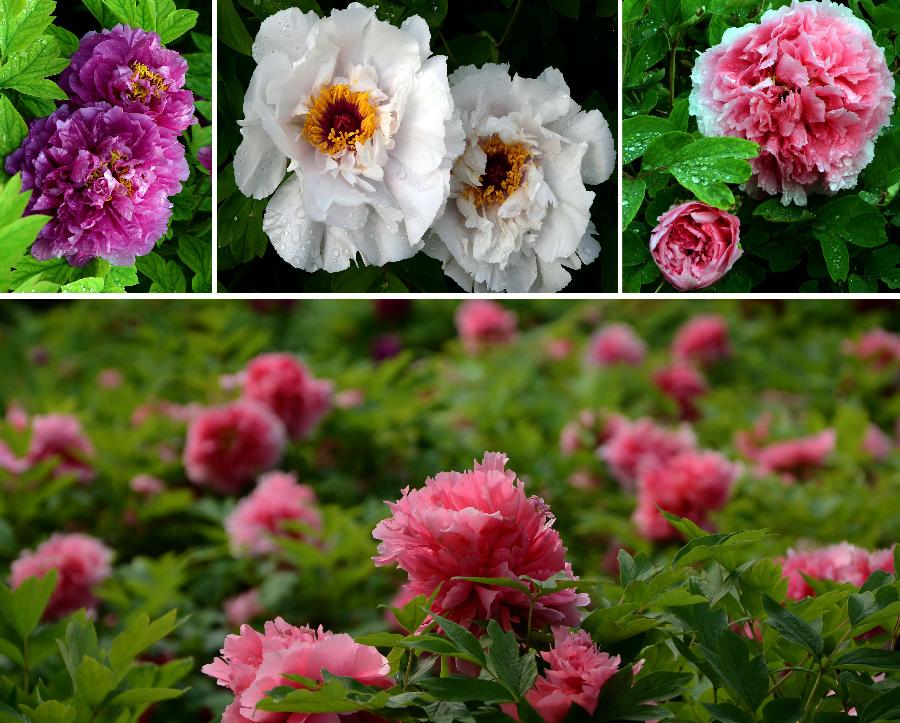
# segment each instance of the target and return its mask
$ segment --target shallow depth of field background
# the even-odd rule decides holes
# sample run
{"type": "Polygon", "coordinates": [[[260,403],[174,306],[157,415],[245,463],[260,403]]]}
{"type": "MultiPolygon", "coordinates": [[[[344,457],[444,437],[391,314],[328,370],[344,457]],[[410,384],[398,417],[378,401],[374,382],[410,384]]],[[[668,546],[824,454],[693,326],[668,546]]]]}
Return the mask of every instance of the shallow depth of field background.
{"type": "MultiPolygon", "coordinates": [[[[96,448],[97,479],[89,486],[40,480],[0,500],[0,575],[23,548],[32,548],[55,531],[86,531],[116,550],[116,573],[101,591],[100,629],[141,609],[156,617],[174,607],[191,618],[155,651],[157,655],[195,655],[197,673],[184,682],[193,687],[185,697],[157,709],[152,721],[208,721],[206,710],[220,711],[229,699],[198,673],[200,665],[212,659],[229,629],[221,612],[224,599],[260,584],[267,615],[357,634],[387,628],[378,605],[390,603],[402,579],[392,570],[373,567],[372,527],[388,513],[382,501],[398,499],[402,488],[446,469],[465,469],[486,450],[506,452],[530,493],[543,496],[554,512],[576,574],[593,579],[616,574],[607,554],[618,545],[669,558],[677,545],[655,545],[640,538],[629,520],[635,500],[615,483],[590,449],[565,458],[558,447],[559,431],[583,409],[607,409],[675,425],[677,408],[653,387],[652,372],[669,361],[668,346],[677,327],[696,313],[717,312],[727,320],[735,355],[709,371],[710,392],[700,401],[699,444],[739,460],[732,438],[766,411],[773,413],[773,436],[789,439],[835,426],[838,448],[823,468],[796,484],[753,474],[749,463],[725,509],[712,515],[720,531],[766,527],[779,534],[757,545],[759,554],[779,554],[802,539],[819,545],[845,539],[868,548],[885,547],[900,539],[900,457],[897,446],[881,463],[869,460],[859,447],[869,420],[893,437],[900,410],[897,366],[878,370],[842,353],[842,340],[872,328],[899,323],[896,304],[828,302],[518,302],[505,304],[518,315],[520,333],[513,343],[472,355],[463,350],[452,321],[457,302],[432,301],[375,306],[371,301],[262,302],[13,302],[0,307],[0,403],[21,405],[29,414],[64,412],[77,415],[96,448]],[[282,466],[316,489],[324,515],[323,546],[295,545],[266,560],[236,560],[229,551],[221,522],[236,500],[189,485],[180,460],[185,425],[156,415],[138,426],[131,421],[136,408],[151,401],[215,404],[237,394],[220,387],[220,377],[238,372],[257,353],[276,350],[297,353],[319,377],[333,379],[343,407],[334,408],[310,438],[290,445],[282,466]],[[609,321],[631,322],[650,348],[647,360],[639,367],[601,370],[583,365],[584,344],[598,327],[609,321]],[[143,472],[165,479],[169,490],[146,501],[130,490],[128,481],[143,472]],[[578,473],[594,477],[596,486],[582,490],[570,482],[578,473]],[[110,386],[107,369],[119,371],[122,383],[110,386]],[[562,340],[572,343],[568,355],[558,358],[562,340]],[[400,353],[378,362],[390,349],[400,353]]],[[[10,423],[0,422],[0,439],[21,446],[10,423]]]]}

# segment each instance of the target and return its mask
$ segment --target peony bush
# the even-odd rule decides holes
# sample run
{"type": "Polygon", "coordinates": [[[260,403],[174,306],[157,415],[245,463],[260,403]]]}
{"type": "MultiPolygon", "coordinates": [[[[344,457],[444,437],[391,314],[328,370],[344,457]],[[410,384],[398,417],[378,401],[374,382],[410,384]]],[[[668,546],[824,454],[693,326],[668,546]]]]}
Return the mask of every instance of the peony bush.
{"type": "Polygon", "coordinates": [[[393,291],[542,292],[615,290],[617,269],[614,200],[615,144],[610,127],[615,114],[614,42],[615,4],[502,1],[481,6],[412,0],[273,3],[228,0],[220,16],[220,190],[219,267],[223,286],[230,291],[393,291]]]}
{"type": "Polygon", "coordinates": [[[898,719],[900,587],[896,576],[900,535],[900,360],[895,303],[735,302],[362,301],[165,303],[34,303],[4,309],[2,369],[15,383],[0,388],[0,718],[40,723],[83,722],[511,721],[886,721],[898,719]],[[386,358],[375,342],[390,335],[397,350],[386,358]],[[660,383],[662,374],[693,383],[660,383]]]}
{"type": "Polygon", "coordinates": [[[873,292],[897,289],[899,254],[892,229],[897,226],[900,134],[896,130],[897,43],[900,21],[889,3],[786,0],[760,3],[715,1],[706,3],[625,3],[624,17],[623,260],[625,291],[677,290],[809,292],[873,292]]]}
{"type": "Polygon", "coordinates": [[[0,202],[3,267],[0,271],[0,291],[79,292],[158,292],[211,291],[210,145],[211,141],[211,24],[208,7],[196,2],[197,10],[177,8],[173,0],[114,1],[90,0],[57,5],[53,0],[9,3],[0,18],[0,202]]]}

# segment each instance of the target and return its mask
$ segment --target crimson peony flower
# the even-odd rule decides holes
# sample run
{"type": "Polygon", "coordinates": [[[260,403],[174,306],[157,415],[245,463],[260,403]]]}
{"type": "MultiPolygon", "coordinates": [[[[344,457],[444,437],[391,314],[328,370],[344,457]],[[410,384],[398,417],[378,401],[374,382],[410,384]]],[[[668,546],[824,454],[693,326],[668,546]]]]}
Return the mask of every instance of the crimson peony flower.
{"type": "MultiPolygon", "coordinates": [[[[557,531],[553,529],[554,518],[541,498],[526,496],[523,484],[512,471],[505,470],[507,459],[504,454],[486,453],[483,461],[464,473],[444,472],[426,480],[424,489],[404,489],[401,500],[388,504],[393,515],[377,525],[372,536],[381,541],[375,561],[377,565],[397,564],[409,577],[404,589],[413,595],[429,596],[441,585],[432,610],[474,630],[477,620],[496,619],[506,630],[514,626],[524,628],[529,615],[529,597],[517,590],[453,579],[457,576],[518,578],[525,575],[541,581],[561,572],[575,580],[570,566],[565,560],[566,550],[557,531]]],[[[589,597],[568,588],[540,598],[534,606],[532,624],[536,627],[579,624],[578,608],[588,604],[589,597]]]]}
{"type": "Polygon", "coordinates": [[[652,540],[678,539],[679,534],[659,512],[658,507],[672,514],[689,519],[701,526],[705,525],[709,511],[722,508],[729,498],[731,487],[738,474],[738,467],[716,452],[706,451],[688,451],[671,458],[664,464],[648,465],[642,469],[638,482],[638,503],[633,519],[641,535],[652,540]]]}
{"type": "Polygon", "coordinates": [[[258,474],[278,463],[286,442],[285,430],[279,419],[263,405],[250,401],[242,400],[220,407],[206,410],[196,416],[189,427],[183,457],[187,476],[195,484],[209,487],[227,494],[237,493],[258,474]]]}
{"type": "Polygon", "coordinates": [[[705,394],[708,390],[706,381],[701,372],[689,364],[677,361],[658,371],[654,375],[654,381],[657,387],[665,394],[672,398],[678,405],[682,418],[688,420],[698,419],[699,414],[696,404],[697,399],[705,394]]]}
{"type": "Polygon", "coordinates": [[[149,253],[166,231],[172,207],[168,197],[179,192],[189,173],[183,149],[173,134],[161,130],[149,116],[128,112],[102,103],[69,112],[61,109],[47,122],[32,124],[33,138],[24,140],[21,154],[13,154],[7,161],[7,169],[12,173],[23,170],[23,190],[36,190],[27,213],[46,213],[53,218],[41,231],[32,248],[32,255],[39,260],[64,257],[73,265],[80,266],[99,256],[116,265],[131,265],[136,257],[149,253]]]}
{"type": "MultiPolygon", "coordinates": [[[[554,646],[551,650],[541,653],[541,657],[548,663],[548,667],[537,679],[533,688],[524,697],[546,723],[563,723],[574,703],[591,715],[596,711],[600,692],[606,682],[617,672],[621,660],[619,656],[610,657],[608,653],[601,652],[585,630],[573,631],[557,626],[553,629],[554,646]]],[[[506,703],[503,707],[505,713],[519,720],[514,706],[506,703]]]]}
{"type": "Polygon", "coordinates": [[[476,299],[461,304],[457,309],[455,316],[456,327],[466,349],[473,353],[489,346],[509,343],[516,335],[517,318],[515,313],[506,309],[495,301],[476,299]]]}
{"type": "Polygon", "coordinates": [[[697,118],[700,132],[708,136],[729,135],[759,143],[761,154],[752,162],[753,174],[745,189],[782,196],[782,203],[806,205],[808,193],[832,193],[855,186],[860,172],[874,157],[874,140],[888,123],[894,106],[894,80],[886,63],[884,51],[874,41],[870,27],[847,7],[827,0],[795,2],[789,6],[765,12],[759,23],[726,30],[721,43],[699,56],[694,68],[690,110],[697,118]]]}
{"type": "Polygon", "coordinates": [[[783,575],[788,581],[788,597],[797,600],[816,594],[804,577],[804,575],[814,579],[849,583],[859,588],[872,573],[878,570],[894,573],[893,549],[886,549],[870,552],[845,542],[810,551],[789,550],[781,562],[783,575]]]}
{"type": "Polygon", "coordinates": [[[666,280],[677,290],[688,291],[709,287],[721,279],[744,253],[740,245],[740,221],[735,215],[699,202],[690,202],[674,206],[658,218],[658,224],[651,234],[649,246],[652,257],[666,280]]]}
{"type": "Polygon", "coordinates": [[[61,414],[52,414],[41,416],[34,416],[32,423],[32,434],[25,461],[30,466],[49,459],[57,459],[58,463],[53,471],[55,475],[75,475],[81,483],[87,483],[94,479],[95,473],[90,461],[94,454],[94,447],[83,431],[79,420],[73,416],[61,414]]]}
{"type": "Polygon", "coordinates": [[[635,332],[631,325],[624,323],[613,323],[602,327],[589,341],[586,353],[586,363],[591,366],[603,367],[621,364],[636,366],[642,363],[646,355],[646,345],[635,332]]]}
{"type": "Polygon", "coordinates": [[[243,381],[243,394],[244,398],[263,404],[279,417],[291,439],[299,439],[305,436],[314,428],[330,409],[332,388],[331,382],[314,378],[310,370],[292,355],[285,353],[272,353],[259,355],[248,364],[243,381]]]}
{"type": "Polygon", "coordinates": [[[71,63],[60,75],[59,85],[70,97],[70,102],[76,106],[86,106],[100,101],[119,107],[128,112],[147,115],[158,125],[178,135],[195,122],[193,93],[184,88],[188,65],[180,54],[162,46],[160,37],[155,33],[119,24],[110,30],[88,33],[81,39],[79,48],[72,57],[71,63]]]}
{"type": "Polygon", "coordinates": [[[248,623],[255,618],[263,614],[265,610],[262,604],[258,588],[251,588],[240,594],[226,600],[224,604],[224,608],[226,619],[231,626],[240,626],[248,623]]]}
{"type": "Polygon", "coordinates": [[[362,683],[386,689],[394,685],[389,676],[390,666],[387,660],[376,648],[355,643],[349,635],[332,633],[320,627],[316,630],[307,626],[300,628],[290,625],[280,618],[265,623],[263,634],[246,625],[241,626],[239,635],[227,635],[220,657],[202,667],[202,672],[233,692],[236,698],[223,712],[222,723],[245,723],[252,721],[271,723],[319,723],[344,721],[348,723],[383,720],[363,712],[346,714],[288,713],[273,713],[255,712],[256,706],[273,688],[284,686],[300,689],[301,684],[284,676],[299,676],[323,682],[323,669],[336,676],[350,677],[362,683]]]}
{"type": "Polygon", "coordinates": [[[789,479],[795,479],[807,471],[821,467],[836,447],[836,432],[830,428],[815,435],[776,442],[754,451],[750,456],[756,463],[758,471],[763,474],[780,474],[789,479]]]}
{"type": "Polygon", "coordinates": [[[676,359],[704,366],[729,357],[731,353],[727,324],[723,318],[717,315],[698,315],[692,318],[679,329],[672,343],[672,352],[676,359]]]}
{"type": "Polygon", "coordinates": [[[275,471],[263,475],[252,493],[240,501],[225,523],[233,551],[237,554],[244,552],[259,556],[276,552],[278,548],[273,536],[297,536],[296,532],[288,527],[288,523],[298,523],[317,530],[321,524],[315,493],[310,486],[298,484],[295,475],[275,471]]]}
{"type": "Polygon", "coordinates": [[[11,565],[11,587],[16,590],[28,577],[42,577],[52,570],[57,570],[57,582],[43,616],[44,620],[53,621],[85,607],[90,615],[95,615],[97,602],[92,590],[111,575],[112,551],[96,538],[83,534],[54,534],[34,551],[24,550],[11,565]]]}
{"type": "Polygon", "coordinates": [[[647,465],[664,465],[671,458],[684,452],[693,451],[696,447],[696,438],[690,427],[685,426],[672,430],[658,425],[650,418],[642,418],[632,421],[618,416],[610,438],[599,447],[598,454],[607,465],[614,478],[627,489],[633,488],[642,469],[647,465]]]}

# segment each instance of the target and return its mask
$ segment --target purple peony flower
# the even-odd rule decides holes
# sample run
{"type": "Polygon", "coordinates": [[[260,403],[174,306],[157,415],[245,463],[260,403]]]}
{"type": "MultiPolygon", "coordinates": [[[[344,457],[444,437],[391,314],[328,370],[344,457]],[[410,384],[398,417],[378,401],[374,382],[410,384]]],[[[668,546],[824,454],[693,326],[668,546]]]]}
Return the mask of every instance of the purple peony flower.
{"type": "Polygon", "coordinates": [[[55,129],[34,161],[34,187],[38,190],[30,212],[51,214],[52,219],[43,229],[32,247],[32,255],[39,260],[65,256],[71,265],[82,265],[99,256],[116,265],[131,265],[136,257],[149,253],[166,230],[172,207],[168,197],[179,192],[189,173],[183,147],[172,133],[159,128],[151,117],[101,103],[75,111],[65,120],[57,119],[55,129]]]}
{"type": "MultiPolygon", "coordinates": [[[[22,192],[35,189],[34,176],[35,161],[56,129],[58,121],[64,121],[72,113],[69,106],[63,105],[48,117],[36,118],[29,123],[29,131],[21,146],[6,158],[5,165],[7,171],[11,176],[21,171],[21,184],[22,192]]],[[[26,209],[30,211],[38,196],[34,193],[26,209]]]]}
{"type": "Polygon", "coordinates": [[[180,54],[161,45],[160,37],[154,33],[118,24],[111,30],[105,30],[101,33],[89,32],[82,38],[79,49],[72,58],[70,65],[61,75],[59,84],[75,105],[84,106],[99,101],[104,101],[128,111],[149,115],[158,124],[179,134],[195,122],[193,93],[183,88],[188,65],[180,54]]]}
{"type": "Polygon", "coordinates": [[[210,172],[212,169],[212,151],[211,146],[203,146],[198,150],[197,157],[200,164],[210,172]]]}

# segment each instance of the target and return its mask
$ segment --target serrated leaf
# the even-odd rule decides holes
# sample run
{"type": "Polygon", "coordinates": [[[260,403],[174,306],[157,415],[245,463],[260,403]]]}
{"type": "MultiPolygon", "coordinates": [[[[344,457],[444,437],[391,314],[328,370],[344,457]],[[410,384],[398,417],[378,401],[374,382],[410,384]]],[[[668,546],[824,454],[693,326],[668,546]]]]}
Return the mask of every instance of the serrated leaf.
{"type": "Polygon", "coordinates": [[[56,586],[57,572],[53,570],[41,577],[30,577],[23,581],[15,591],[0,584],[0,608],[5,618],[23,641],[29,637],[39,622],[56,586]]]}
{"type": "Polygon", "coordinates": [[[803,647],[818,659],[822,656],[824,648],[824,638],[808,623],[784,608],[768,596],[762,596],[763,607],[768,616],[765,620],[766,624],[778,631],[786,639],[803,647]]]}
{"type": "Polygon", "coordinates": [[[101,293],[104,289],[105,279],[100,277],[85,277],[71,282],[62,286],[60,290],[64,293],[101,293]]]}
{"type": "Polygon", "coordinates": [[[513,697],[505,687],[492,681],[459,676],[451,676],[444,678],[433,678],[420,681],[420,686],[428,692],[442,700],[463,702],[472,701],[488,703],[497,703],[513,701],[513,697]]]}
{"type": "Polygon", "coordinates": [[[662,135],[678,130],[669,120],[655,116],[640,115],[625,119],[622,124],[622,164],[628,164],[642,156],[651,143],[662,135]]]}
{"type": "Polygon", "coordinates": [[[646,182],[640,179],[636,179],[622,178],[622,218],[623,230],[627,229],[637,215],[645,196],[646,190],[646,182]]]}
{"type": "Polygon", "coordinates": [[[28,128],[23,118],[4,94],[0,93],[0,157],[5,157],[18,148],[28,132],[28,128]]]}
{"type": "Polygon", "coordinates": [[[52,20],[51,16],[57,4],[52,0],[0,0],[0,56],[8,56],[18,51],[29,47],[35,40],[41,36],[52,20]]]}

